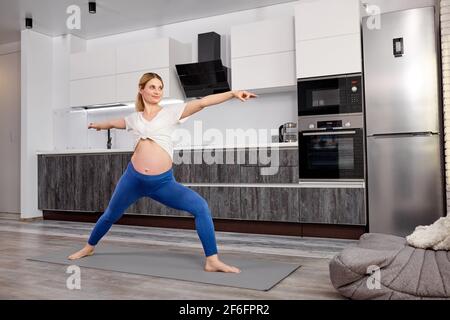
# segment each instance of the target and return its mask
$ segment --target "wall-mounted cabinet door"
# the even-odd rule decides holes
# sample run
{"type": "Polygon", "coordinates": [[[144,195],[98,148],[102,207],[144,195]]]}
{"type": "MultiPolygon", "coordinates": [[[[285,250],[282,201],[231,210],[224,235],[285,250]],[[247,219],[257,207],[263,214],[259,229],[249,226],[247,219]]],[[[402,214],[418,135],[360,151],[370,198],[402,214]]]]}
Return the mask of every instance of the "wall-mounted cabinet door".
{"type": "Polygon", "coordinates": [[[342,36],[319,39],[296,42],[296,68],[297,78],[304,78],[362,72],[362,66],[361,40],[359,34],[352,34],[342,36]]]}
{"type": "Polygon", "coordinates": [[[97,50],[75,53],[70,55],[70,80],[75,80],[88,78],[101,77],[115,74],[116,56],[115,50],[101,49],[102,50],[97,50]]]}
{"type": "Polygon", "coordinates": [[[298,5],[295,8],[295,36],[297,41],[316,39],[356,33],[360,33],[360,5],[359,0],[300,0],[298,5]]]}
{"type": "Polygon", "coordinates": [[[116,102],[116,76],[107,76],[105,77],[101,77],[76,80],[70,82],[70,107],[85,106],[95,104],[113,103],[116,102]]]}
{"type": "Polygon", "coordinates": [[[276,53],[286,51],[293,51],[295,42],[294,31],[294,21],[293,17],[285,17],[282,19],[275,19],[265,20],[247,24],[235,26],[232,27],[230,32],[231,52],[231,57],[234,58],[276,53]]]}
{"type": "Polygon", "coordinates": [[[122,73],[135,72],[141,70],[150,70],[154,69],[165,68],[169,66],[170,53],[169,38],[162,38],[160,39],[153,40],[143,43],[134,43],[120,46],[116,49],[117,55],[117,65],[116,67],[117,73],[122,73]]]}
{"type": "Polygon", "coordinates": [[[296,84],[295,63],[295,55],[294,51],[284,52],[246,57],[232,59],[232,84],[233,90],[252,90],[259,93],[275,91],[293,90],[296,84]]]}
{"type": "Polygon", "coordinates": [[[339,224],[354,225],[366,225],[365,203],[364,198],[365,189],[361,188],[299,188],[300,218],[300,222],[307,223],[339,224]]]}
{"type": "Polygon", "coordinates": [[[164,68],[162,69],[144,70],[136,72],[118,74],[116,82],[117,102],[126,102],[135,101],[137,95],[138,89],[139,81],[142,75],[147,72],[154,72],[161,76],[164,83],[163,98],[170,97],[171,91],[171,83],[169,73],[169,68],[164,68]]]}

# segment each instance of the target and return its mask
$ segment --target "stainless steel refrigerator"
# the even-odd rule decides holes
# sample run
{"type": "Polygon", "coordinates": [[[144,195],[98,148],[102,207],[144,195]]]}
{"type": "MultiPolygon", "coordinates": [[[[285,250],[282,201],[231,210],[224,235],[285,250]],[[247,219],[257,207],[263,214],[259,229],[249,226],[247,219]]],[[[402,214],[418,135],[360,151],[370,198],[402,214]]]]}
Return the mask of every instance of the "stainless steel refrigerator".
{"type": "Polygon", "coordinates": [[[367,136],[367,182],[369,231],[404,236],[411,233],[417,225],[428,225],[444,215],[443,180],[443,164],[440,131],[439,74],[438,69],[437,46],[433,7],[421,8],[382,14],[380,18],[380,29],[375,28],[373,17],[363,18],[363,32],[366,130],[367,136]]]}

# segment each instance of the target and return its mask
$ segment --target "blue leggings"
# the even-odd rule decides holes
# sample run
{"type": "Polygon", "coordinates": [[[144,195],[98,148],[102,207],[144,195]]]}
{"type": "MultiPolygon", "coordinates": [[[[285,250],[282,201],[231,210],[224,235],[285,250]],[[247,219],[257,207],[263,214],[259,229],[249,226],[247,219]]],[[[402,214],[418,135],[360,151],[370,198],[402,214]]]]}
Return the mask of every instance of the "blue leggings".
{"type": "Polygon", "coordinates": [[[195,217],[195,224],[197,232],[202,244],[205,256],[210,256],[217,253],[217,249],[213,223],[209,207],[205,199],[201,197],[198,193],[187,187],[177,182],[174,178],[172,168],[165,172],[155,175],[148,175],[140,173],[135,169],[130,161],[126,170],[119,180],[114,191],[107,208],[97,222],[87,242],[94,247],[99,241],[108,231],[114,223],[118,221],[128,207],[142,197],[147,196],[163,204],[175,209],[187,211],[195,217]]]}

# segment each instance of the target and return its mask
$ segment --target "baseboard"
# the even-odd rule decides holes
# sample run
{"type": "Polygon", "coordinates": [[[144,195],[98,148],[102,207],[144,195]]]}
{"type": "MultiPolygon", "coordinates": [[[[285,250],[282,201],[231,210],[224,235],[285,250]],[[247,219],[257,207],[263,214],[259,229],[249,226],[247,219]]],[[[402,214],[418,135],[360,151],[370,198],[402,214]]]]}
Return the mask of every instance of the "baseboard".
{"type": "MultiPolygon", "coordinates": [[[[366,226],[337,225],[321,224],[310,224],[287,222],[254,221],[223,219],[218,219],[214,218],[215,231],[278,235],[328,238],[351,239],[357,239],[366,232],[366,226]]],[[[195,229],[194,219],[190,217],[158,216],[141,215],[126,214],[116,223],[122,225],[141,226],[165,228],[188,229],[195,229]]],[[[77,221],[75,222],[90,222],[95,223],[102,213],[82,212],[71,212],[51,211],[43,210],[43,220],[77,221]]]]}

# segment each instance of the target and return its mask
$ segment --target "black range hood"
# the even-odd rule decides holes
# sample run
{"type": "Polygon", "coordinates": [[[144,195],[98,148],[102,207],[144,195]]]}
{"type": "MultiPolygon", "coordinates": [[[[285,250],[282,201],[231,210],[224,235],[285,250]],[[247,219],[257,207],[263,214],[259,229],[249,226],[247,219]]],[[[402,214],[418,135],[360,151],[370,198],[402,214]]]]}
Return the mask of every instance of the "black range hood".
{"type": "Polygon", "coordinates": [[[223,66],[220,56],[220,35],[214,32],[198,34],[198,63],[193,63],[176,65],[177,73],[185,94],[186,98],[199,98],[207,95],[229,91],[230,89],[230,71],[228,67],[223,66]]]}

